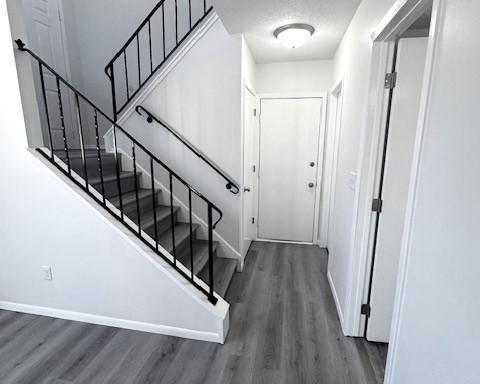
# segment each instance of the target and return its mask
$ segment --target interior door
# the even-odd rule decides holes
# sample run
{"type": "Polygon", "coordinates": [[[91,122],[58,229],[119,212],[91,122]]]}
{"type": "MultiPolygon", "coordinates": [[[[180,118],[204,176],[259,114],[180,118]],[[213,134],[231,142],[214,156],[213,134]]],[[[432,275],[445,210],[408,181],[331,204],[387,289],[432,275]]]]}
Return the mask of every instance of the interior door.
{"type": "Polygon", "coordinates": [[[317,173],[322,104],[322,98],[283,98],[279,99],[261,99],[261,106],[259,193],[259,218],[258,225],[259,237],[265,239],[302,242],[312,242],[314,225],[316,192],[317,186],[321,184],[317,179],[317,173]]]}
{"type": "Polygon", "coordinates": [[[256,218],[255,199],[257,188],[257,172],[258,134],[256,102],[256,98],[248,88],[245,88],[244,115],[245,126],[244,129],[244,157],[243,204],[244,213],[243,218],[244,224],[244,249],[246,253],[252,240],[256,239],[256,218]]]}
{"type": "MultiPolygon", "coordinates": [[[[24,0],[23,4],[27,18],[28,46],[34,51],[57,72],[66,79],[70,79],[63,24],[62,20],[63,16],[61,0],[24,0]]],[[[49,112],[53,143],[55,149],[63,149],[64,147],[57,88],[55,78],[48,70],[44,69],[44,76],[45,88],[49,112]]],[[[76,121],[73,108],[72,94],[65,86],[61,85],[62,102],[68,147],[77,146],[76,121]]],[[[45,111],[38,66],[34,66],[34,71],[36,91],[42,123],[42,131],[45,145],[49,142],[48,135],[48,128],[45,111]]]]}
{"type": "Polygon", "coordinates": [[[423,80],[428,38],[406,38],[399,40],[396,66],[397,76],[397,82],[393,94],[387,144],[387,154],[384,166],[384,176],[382,196],[383,204],[378,226],[370,300],[371,312],[367,325],[367,339],[371,341],[384,342],[389,341],[398,268],[398,264],[401,248],[414,145],[417,127],[420,100],[423,80]]]}

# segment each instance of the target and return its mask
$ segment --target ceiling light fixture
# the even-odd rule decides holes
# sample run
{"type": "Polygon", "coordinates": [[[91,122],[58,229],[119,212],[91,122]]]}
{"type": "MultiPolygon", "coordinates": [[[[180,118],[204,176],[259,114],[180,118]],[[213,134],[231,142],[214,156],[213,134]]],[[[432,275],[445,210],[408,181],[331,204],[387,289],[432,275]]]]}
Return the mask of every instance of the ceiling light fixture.
{"type": "Polygon", "coordinates": [[[313,34],[315,30],[311,25],[307,24],[299,23],[290,24],[277,28],[274,32],[274,36],[282,43],[286,46],[290,48],[296,48],[304,45],[307,41],[313,34]]]}

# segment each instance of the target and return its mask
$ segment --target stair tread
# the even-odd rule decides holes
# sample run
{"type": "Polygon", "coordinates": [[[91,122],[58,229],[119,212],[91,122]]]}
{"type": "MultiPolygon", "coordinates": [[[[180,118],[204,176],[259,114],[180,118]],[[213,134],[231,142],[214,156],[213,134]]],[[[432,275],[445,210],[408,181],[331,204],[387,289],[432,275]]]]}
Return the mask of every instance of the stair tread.
{"type": "MultiPolygon", "coordinates": [[[[235,260],[226,258],[216,257],[214,260],[214,291],[222,297],[224,297],[229,287],[236,269],[237,263],[235,260]]],[[[208,265],[206,265],[201,272],[199,276],[204,282],[209,283],[209,276],[208,265]]]]}
{"type": "MultiPolygon", "coordinates": [[[[134,191],[122,194],[122,203],[124,206],[129,204],[136,203],[136,195],[135,191],[134,191]]],[[[152,193],[151,189],[138,188],[138,196],[139,200],[145,198],[152,197],[152,193]]],[[[120,200],[119,196],[116,196],[109,199],[109,201],[114,205],[118,207],[120,204],[120,200]]],[[[157,195],[160,190],[155,190],[155,192],[157,195]]]]}
{"type": "MultiPolygon", "coordinates": [[[[70,159],[73,159],[82,158],[82,152],[79,150],[69,150],[68,153],[70,159]]],[[[89,150],[85,150],[85,157],[90,158],[95,158],[99,155],[96,149],[87,149],[89,150]]],[[[55,150],[54,153],[57,157],[64,159],[66,159],[66,154],[64,150],[55,150]]],[[[102,159],[102,160],[107,157],[114,157],[114,153],[108,153],[102,150],[100,152],[102,159]]]]}
{"type": "MultiPolygon", "coordinates": [[[[190,225],[187,223],[177,222],[174,226],[175,242],[175,246],[178,247],[190,234],[190,225]]],[[[159,244],[169,252],[173,254],[172,237],[171,227],[169,229],[158,235],[158,240],[159,244]]],[[[197,224],[192,224],[192,232],[195,232],[199,225],[197,224]]]]}
{"type": "MultiPolygon", "coordinates": [[[[193,240],[193,271],[196,276],[200,273],[207,263],[209,255],[208,242],[207,240],[193,240]]],[[[190,249],[189,245],[185,250],[178,255],[178,260],[191,271],[190,249]]],[[[213,242],[213,251],[215,252],[219,242],[213,242]]]]}
{"type": "MultiPolygon", "coordinates": [[[[141,215],[141,225],[144,230],[154,226],[155,220],[153,210],[152,210],[147,213],[141,215]]],[[[157,222],[161,221],[171,214],[170,206],[156,205],[156,216],[157,222]]],[[[179,210],[179,207],[173,206],[174,214],[179,210]]],[[[159,243],[160,241],[160,233],[159,235],[159,243]]]]}
{"type": "MultiPolygon", "coordinates": [[[[103,183],[115,181],[117,177],[116,173],[113,174],[103,175],[103,183]]],[[[120,179],[125,179],[129,178],[134,177],[135,173],[130,171],[124,171],[120,172],[120,179]]],[[[101,178],[100,176],[96,176],[92,178],[89,178],[89,184],[101,184],[101,178]]],[[[138,178],[141,174],[141,172],[136,172],[138,178]]]]}

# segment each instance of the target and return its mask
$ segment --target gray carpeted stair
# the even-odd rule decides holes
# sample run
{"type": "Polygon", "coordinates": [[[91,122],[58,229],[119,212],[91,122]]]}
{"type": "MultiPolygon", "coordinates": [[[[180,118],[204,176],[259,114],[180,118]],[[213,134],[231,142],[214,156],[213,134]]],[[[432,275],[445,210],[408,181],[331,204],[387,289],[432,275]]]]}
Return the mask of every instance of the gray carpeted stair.
{"type": "MultiPolygon", "coordinates": [[[[118,158],[120,173],[122,203],[124,215],[138,225],[138,210],[140,210],[140,228],[155,240],[155,232],[156,230],[159,245],[173,255],[172,220],[172,207],[160,203],[161,190],[155,190],[153,194],[151,189],[140,188],[140,182],[141,173],[137,172],[136,179],[133,171],[121,171],[121,154],[118,158]],[[135,188],[136,182],[138,187],[138,209],[137,211],[137,192],[135,188]]],[[[209,276],[208,253],[208,241],[197,238],[198,224],[191,224],[178,221],[179,207],[173,206],[173,221],[175,240],[175,255],[177,260],[191,271],[193,261],[193,273],[208,284],[210,280],[209,276]],[[193,248],[193,257],[190,255],[193,248]]],[[[116,161],[114,154],[101,151],[100,155],[102,164],[104,188],[107,199],[116,207],[120,209],[120,196],[118,188],[116,161]]],[[[218,257],[216,253],[218,242],[213,242],[214,264],[214,291],[224,298],[236,269],[236,264],[234,260],[218,257]]],[[[96,150],[88,149],[85,153],[87,168],[88,183],[94,188],[101,193],[102,191],[98,160],[98,154],[96,150]]],[[[84,178],[84,167],[83,158],[80,150],[69,150],[70,167],[84,178]]],[[[62,151],[55,151],[55,155],[59,157],[66,163],[66,153],[62,151]]]]}

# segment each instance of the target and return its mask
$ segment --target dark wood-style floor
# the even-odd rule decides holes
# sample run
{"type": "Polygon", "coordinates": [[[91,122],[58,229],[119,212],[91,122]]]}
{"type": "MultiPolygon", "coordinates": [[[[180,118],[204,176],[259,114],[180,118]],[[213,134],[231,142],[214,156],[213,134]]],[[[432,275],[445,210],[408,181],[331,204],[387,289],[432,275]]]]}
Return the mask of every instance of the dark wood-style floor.
{"type": "Polygon", "coordinates": [[[231,303],[230,332],[224,345],[183,339],[6,311],[0,311],[0,383],[51,384],[84,383],[183,383],[187,384],[202,383],[268,383],[303,384],[358,383],[373,384],[382,382],[386,351],[386,346],[367,343],[360,339],[347,338],[342,335],[333,300],[326,277],[327,254],[313,246],[261,243],[253,243],[247,259],[244,272],[235,276],[226,298],[231,303]]]}

